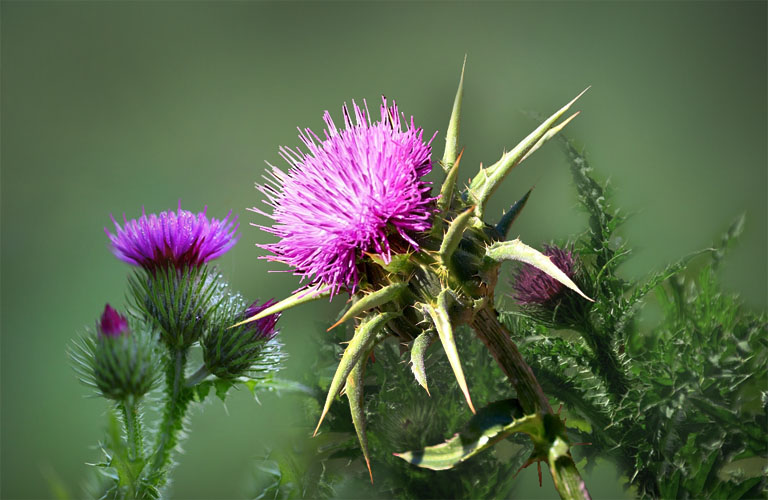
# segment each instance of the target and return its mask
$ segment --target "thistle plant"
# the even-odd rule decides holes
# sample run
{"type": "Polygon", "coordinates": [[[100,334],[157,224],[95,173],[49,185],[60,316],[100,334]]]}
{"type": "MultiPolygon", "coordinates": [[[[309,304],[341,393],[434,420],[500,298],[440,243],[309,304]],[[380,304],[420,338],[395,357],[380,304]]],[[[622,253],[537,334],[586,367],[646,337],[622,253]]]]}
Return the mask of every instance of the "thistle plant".
{"type": "MultiPolygon", "coordinates": [[[[261,185],[274,225],[261,228],[280,239],[262,247],[272,253],[266,258],[287,264],[308,283],[291,296],[245,320],[244,324],[309,301],[348,293],[350,304],[334,326],[352,320],[354,329],[329,388],[315,435],[335,398],[344,388],[361,448],[373,482],[365,425],[362,382],[368,358],[382,341],[389,336],[410,347],[412,372],[417,382],[429,393],[424,357],[429,344],[439,339],[470,410],[475,411],[455,340],[455,330],[469,324],[500,365],[516,392],[515,411],[508,412],[508,423],[523,422],[518,429],[529,434],[535,445],[530,461],[547,461],[556,487],[564,498],[588,498],[587,490],[571,457],[565,428],[494,309],[494,293],[502,263],[511,259],[528,263],[591,301],[547,256],[518,240],[504,241],[519,204],[492,225],[484,221],[486,203],[510,171],[561,130],[576,114],[561,121],[576,100],[567,103],[492,166],[480,169],[464,189],[456,183],[460,158],[458,138],[463,89],[463,71],[446,136],[446,147],[440,166],[446,176],[437,194],[422,177],[432,169],[431,140],[424,142],[423,131],[383,99],[379,121],[373,121],[366,106],[343,107],[344,129],[339,129],[326,111],[324,140],[307,128],[299,135],[309,152],[281,148],[281,154],[291,167],[285,172],[272,165],[266,185],[261,185]]],[[[405,459],[417,463],[420,458],[403,453],[405,459]]]]}
{"type": "MultiPolygon", "coordinates": [[[[561,406],[568,433],[582,443],[576,455],[590,469],[598,459],[613,461],[630,492],[641,498],[764,498],[768,492],[768,432],[765,381],[768,377],[768,320],[765,313],[751,311],[719,286],[717,276],[722,261],[746,225],[740,216],[711,247],[689,255],[638,281],[621,276],[619,265],[631,255],[631,247],[617,235],[626,218],[614,205],[612,193],[597,180],[584,152],[569,140],[563,140],[578,198],[588,217],[588,227],[568,243],[544,245],[543,254],[596,302],[584,301],[580,295],[534,267],[522,263],[512,277],[510,296],[495,298],[502,320],[546,392],[561,406]],[[640,321],[643,311],[658,306],[662,317],[657,321],[640,321]]],[[[498,401],[482,409],[463,426],[467,413],[456,402],[444,376],[451,371],[446,357],[432,351],[423,358],[431,375],[430,398],[422,398],[406,371],[391,368],[411,357],[394,343],[382,342],[361,381],[368,393],[362,408],[371,424],[366,432],[377,483],[366,488],[358,479],[367,474],[360,452],[354,453],[356,433],[351,416],[335,404],[325,418],[330,432],[315,445],[306,445],[301,457],[285,450],[273,450],[261,466],[261,498],[343,497],[347,491],[361,498],[492,498],[509,496],[515,485],[515,474],[537,442],[523,443],[517,431],[536,433],[535,420],[522,415],[520,403],[506,398],[498,367],[488,365],[488,354],[466,335],[456,336],[464,368],[473,374],[467,381],[473,396],[498,401]],[[393,448],[413,450],[401,455],[421,468],[399,461],[388,452],[393,448]],[[308,496],[299,478],[321,486],[308,496]]],[[[328,348],[329,337],[319,348],[321,361],[305,382],[319,391],[308,406],[308,415],[319,415],[324,402],[325,368],[342,350],[328,348]]]]}
{"type": "Polygon", "coordinates": [[[95,330],[85,334],[70,351],[76,370],[82,381],[96,390],[96,394],[113,402],[121,417],[121,422],[111,415],[107,440],[102,445],[105,460],[97,465],[103,476],[93,496],[107,498],[156,498],[164,496],[179,445],[187,432],[189,406],[205,399],[215,386],[215,394],[223,400],[229,388],[241,383],[252,391],[269,387],[283,357],[277,335],[276,323],[279,315],[270,315],[257,322],[232,329],[232,324],[271,304],[247,303],[209,263],[233,247],[238,238],[236,221],[226,217],[221,220],[209,219],[205,212],[196,214],[182,209],[179,203],[178,209],[124,221],[122,225],[113,220],[115,233],[106,230],[112,251],[117,258],[136,267],[128,282],[128,296],[131,307],[125,316],[107,305],[95,330]],[[146,407],[154,408],[162,417],[149,432],[145,431],[143,412],[146,407]],[[203,362],[194,374],[187,374],[187,363],[196,347],[200,349],[203,362]],[[147,394],[158,386],[163,373],[166,387],[159,397],[147,398],[147,394]]]}

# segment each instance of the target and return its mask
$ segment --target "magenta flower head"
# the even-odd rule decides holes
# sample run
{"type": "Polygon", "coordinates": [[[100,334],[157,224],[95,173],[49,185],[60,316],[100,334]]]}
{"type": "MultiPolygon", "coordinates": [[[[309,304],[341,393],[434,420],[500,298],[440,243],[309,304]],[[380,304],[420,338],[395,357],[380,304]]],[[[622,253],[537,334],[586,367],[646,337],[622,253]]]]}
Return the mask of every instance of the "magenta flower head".
{"type": "MultiPolygon", "coordinates": [[[[557,299],[566,288],[561,282],[553,278],[544,272],[528,264],[523,264],[514,281],[514,299],[523,306],[532,305],[543,306],[557,299]]],[[[571,251],[562,249],[556,246],[545,245],[543,254],[551,258],[552,263],[565,273],[569,278],[573,278],[575,271],[574,258],[571,251]]]]}
{"type": "Polygon", "coordinates": [[[430,229],[435,198],[430,196],[431,184],[422,179],[431,169],[431,141],[424,142],[422,129],[415,126],[412,118],[404,131],[396,103],[389,107],[383,97],[380,121],[372,123],[366,105],[363,110],[353,102],[354,120],[350,115],[347,105],[343,107],[344,129],[338,129],[327,111],[323,117],[327,127],[322,140],[307,128],[299,136],[308,152],[286,148],[280,148],[281,156],[292,166],[287,173],[271,165],[271,177],[267,183],[257,187],[267,196],[265,202],[273,208],[273,214],[265,214],[257,208],[251,210],[273,218],[275,225],[261,228],[279,238],[278,242],[261,246],[272,253],[267,259],[284,263],[294,268],[295,274],[330,287],[333,295],[344,289],[354,292],[359,282],[357,260],[365,252],[380,254],[385,263],[390,261],[393,250],[397,253],[419,248],[417,233],[430,229]]]}
{"type": "Polygon", "coordinates": [[[127,263],[151,270],[161,267],[172,266],[176,268],[191,267],[198,267],[226,253],[238,241],[236,218],[229,220],[229,213],[223,220],[207,219],[206,210],[197,214],[181,209],[180,201],[177,210],[147,215],[142,209],[142,216],[138,219],[127,220],[124,216],[124,223],[122,227],[112,218],[115,228],[115,235],[105,229],[111,243],[112,251],[117,258],[127,263]]]}
{"type": "Polygon", "coordinates": [[[125,317],[121,315],[113,308],[107,303],[98,325],[98,332],[100,336],[111,337],[119,337],[129,333],[128,323],[125,317]]]}

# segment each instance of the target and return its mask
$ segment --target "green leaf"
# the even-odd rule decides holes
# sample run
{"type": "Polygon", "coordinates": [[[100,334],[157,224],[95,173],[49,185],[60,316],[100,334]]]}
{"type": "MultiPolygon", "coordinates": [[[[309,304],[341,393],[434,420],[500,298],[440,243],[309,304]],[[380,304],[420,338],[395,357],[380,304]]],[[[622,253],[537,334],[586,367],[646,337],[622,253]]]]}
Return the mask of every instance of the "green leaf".
{"type": "Polygon", "coordinates": [[[382,305],[398,297],[408,286],[407,282],[397,282],[384,287],[371,293],[367,294],[352,304],[340,319],[333,325],[326,330],[329,331],[348,320],[364,312],[382,305]]]}
{"type": "Polygon", "coordinates": [[[346,379],[359,359],[366,353],[379,341],[386,337],[382,330],[388,321],[400,316],[401,312],[395,313],[379,313],[363,321],[356,329],[353,338],[346,347],[330,385],[324,406],[318,423],[314,433],[315,436],[334,399],[341,389],[342,384],[346,379]]]}
{"type": "Polygon", "coordinates": [[[451,258],[458,247],[465,229],[466,229],[473,215],[474,206],[470,208],[457,216],[450,224],[448,230],[444,236],[439,251],[440,257],[444,267],[449,267],[451,258]]]}
{"type": "Polygon", "coordinates": [[[429,393],[427,382],[425,364],[425,359],[426,351],[433,341],[437,332],[434,329],[430,328],[419,335],[414,341],[411,350],[411,365],[412,371],[416,380],[426,391],[428,395],[429,393]]]}
{"type": "Polygon", "coordinates": [[[719,248],[715,251],[713,255],[715,262],[714,267],[718,266],[720,262],[724,257],[728,250],[739,237],[743,231],[747,214],[741,214],[729,227],[729,229],[722,235],[719,248]]]}
{"type": "Polygon", "coordinates": [[[413,264],[410,253],[405,253],[392,255],[390,260],[387,264],[380,255],[369,253],[365,254],[376,264],[388,272],[395,274],[403,272],[407,272],[412,268],[413,264]]]}
{"type": "Polygon", "coordinates": [[[253,316],[233,325],[232,328],[239,326],[291,308],[305,303],[330,296],[330,288],[323,285],[314,285],[297,292],[291,296],[261,311],[253,316]]]}
{"type": "Polygon", "coordinates": [[[548,140],[574,117],[570,117],[557,128],[555,124],[568,110],[573,104],[586,90],[584,91],[545,121],[522,141],[510,151],[503,155],[497,163],[485,169],[481,169],[471,181],[468,192],[468,200],[475,205],[475,212],[478,218],[483,218],[485,205],[490,197],[513,167],[522,162],[529,154],[537,149],[548,140]]]}
{"type": "Polygon", "coordinates": [[[233,382],[228,380],[220,379],[216,379],[214,382],[215,392],[217,397],[223,402],[225,401],[227,393],[232,386],[233,386],[233,382]]]}
{"type": "Polygon", "coordinates": [[[538,437],[544,433],[544,427],[539,414],[525,416],[519,403],[515,398],[492,403],[478,411],[469,421],[463,430],[444,443],[427,447],[422,450],[398,453],[394,455],[412,464],[432,470],[445,470],[450,469],[483,451],[512,434],[518,432],[524,432],[538,437]]]}
{"type": "Polygon", "coordinates": [[[463,95],[464,73],[466,62],[466,55],[464,61],[462,68],[459,84],[455,98],[446,134],[446,145],[442,161],[443,169],[447,172],[451,171],[457,158],[460,123],[461,110],[463,95]]]}
{"type": "MultiPolygon", "coordinates": [[[[449,209],[450,209],[455,192],[456,182],[458,175],[460,161],[463,154],[463,150],[459,154],[446,176],[441,187],[440,195],[437,202],[437,207],[440,212],[444,212],[449,209]]],[[[439,228],[439,225],[435,225],[439,228]]]]}
{"type": "Polygon", "coordinates": [[[448,311],[447,298],[449,292],[444,290],[439,294],[437,306],[430,304],[426,304],[424,308],[431,318],[437,330],[440,339],[450,364],[460,388],[472,412],[475,413],[475,411],[469,392],[461,365],[453,333],[453,329],[448,311]]]}
{"type": "Polygon", "coordinates": [[[594,300],[585,295],[571,279],[551,261],[549,257],[523,243],[518,239],[515,240],[495,243],[488,247],[486,253],[486,257],[495,263],[500,263],[507,260],[514,260],[526,263],[540,270],[569,288],[574,291],[587,300],[594,302],[594,300]]]}
{"type": "Polygon", "coordinates": [[[244,377],[237,380],[243,383],[254,396],[258,390],[276,391],[278,394],[283,393],[299,393],[306,394],[311,396],[315,396],[315,390],[299,382],[291,380],[275,377],[253,379],[244,377]]]}
{"type": "Polygon", "coordinates": [[[348,399],[352,420],[368,470],[371,482],[373,484],[373,479],[367,438],[366,436],[364,408],[363,402],[365,397],[363,393],[364,387],[363,379],[368,356],[370,355],[371,349],[357,361],[347,378],[345,393],[348,399]]]}
{"type": "Polygon", "coordinates": [[[208,395],[213,385],[213,380],[207,380],[198,384],[193,388],[196,399],[198,402],[202,402],[208,395]]]}

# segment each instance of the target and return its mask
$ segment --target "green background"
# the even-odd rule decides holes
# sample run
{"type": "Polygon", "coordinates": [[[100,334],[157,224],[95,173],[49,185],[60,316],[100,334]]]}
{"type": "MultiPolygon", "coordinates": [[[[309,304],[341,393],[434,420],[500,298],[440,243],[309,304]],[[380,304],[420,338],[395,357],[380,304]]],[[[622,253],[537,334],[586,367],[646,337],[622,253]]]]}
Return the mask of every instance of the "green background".
{"type": "MultiPolygon", "coordinates": [[[[245,209],[262,203],[253,183],[261,178],[265,160],[282,166],[277,147],[297,144],[297,125],[321,130],[324,109],[339,120],[341,103],[366,98],[374,105],[384,93],[429,134],[445,130],[462,59],[468,56],[461,143],[466,146],[460,177],[466,181],[480,162],[491,163],[536,125],[524,111],[550,113],[590,84],[592,88],[577,105],[583,112],[566,132],[587,147],[594,167],[613,184],[618,205],[635,214],[623,232],[637,250],[624,272],[636,277],[710,243],[741,211],[748,214],[745,234],[721,272],[727,289],[741,292],[748,305],[761,308],[766,305],[766,163],[766,2],[327,3],[184,2],[1,2],[2,323],[1,497],[34,498],[50,496],[43,477],[59,477],[75,493],[103,433],[105,405],[77,382],[64,353],[69,341],[97,318],[106,301],[122,307],[128,267],[111,256],[103,230],[112,214],[136,217],[143,205],[149,212],[173,208],[180,198],[187,209],[223,216],[229,209],[240,216],[242,239],[219,265],[246,297],[282,297],[298,287],[296,279],[263,260],[255,244],[270,238],[249,224],[267,222],[245,209]]],[[[295,399],[264,396],[261,407],[243,392],[221,405],[218,401],[192,413],[192,432],[175,475],[174,496],[186,498],[241,497],[247,489],[254,458],[278,443],[309,437],[293,433],[291,422],[301,410],[295,399]]],[[[586,217],[577,209],[567,167],[559,148],[549,144],[508,178],[487,212],[497,213],[535,184],[537,189],[514,230],[533,246],[581,231],[586,217]]],[[[312,358],[305,336],[333,314],[339,305],[316,304],[282,317],[283,338],[290,354],[287,376],[299,373],[312,358]]],[[[589,482],[596,497],[611,497],[622,491],[608,469],[599,469],[589,482]]],[[[524,497],[552,497],[551,480],[539,490],[533,468],[518,476],[524,497]]],[[[442,135],[434,150],[442,155],[442,135]]]]}

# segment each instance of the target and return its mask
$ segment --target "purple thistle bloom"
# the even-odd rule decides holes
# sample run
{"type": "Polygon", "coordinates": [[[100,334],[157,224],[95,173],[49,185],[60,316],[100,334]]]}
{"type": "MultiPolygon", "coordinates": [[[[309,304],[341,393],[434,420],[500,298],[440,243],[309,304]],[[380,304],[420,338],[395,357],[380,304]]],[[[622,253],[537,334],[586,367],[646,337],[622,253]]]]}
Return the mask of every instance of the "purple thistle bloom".
{"type": "Polygon", "coordinates": [[[129,333],[128,323],[125,317],[121,315],[107,303],[98,325],[98,332],[100,336],[107,337],[119,337],[122,335],[129,333]]]}
{"type": "Polygon", "coordinates": [[[395,102],[389,109],[384,97],[381,109],[381,121],[371,123],[366,104],[362,110],[353,101],[354,123],[346,104],[343,108],[345,129],[338,130],[327,110],[323,116],[327,127],[323,141],[309,129],[300,132],[299,137],[308,150],[308,154],[283,147],[279,153],[292,166],[287,173],[271,165],[271,177],[265,185],[257,186],[267,198],[265,202],[274,209],[270,216],[255,207],[251,210],[274,219],[275,225],[262,229],[280,238],[279,242],[259,246],[273,253],[266,259],[284,263],[294,268],[294,274],[330,286],[332,295],[345,288],[354,292],[359,280],[356,261],[364,252],[379,253],[386,262],[390,260],[392,251],[405,251],[408,245],[418,251],[415,234],[430,229],[435,197],[430,197],[431,183],[421,180],[431,169],[431,140],[424,144],[422,129],[415,126],[412,117],[404,132],[401,126],[401,119],[395,102]]]}
{"type": "MultiPolygon", "coordinates": [[[[276,336],[278,331],[275,327],[282,313],[276,313],[247,324],[246,329],[254,332],[254,338],[262,338],[266,340],[270,340],[276,336]]],[[[257,300],[251,304],[246,310],[244,318],[249,318],[257,314],[263,310],[277,303],[275,300],[271,299],[260,305],[257,300]]]]}
{"type": "MultiPolygon", "coordinates": [[[[523,264],[514,281],[514,299],[522,305],[545,305],[555,298],[565,289],[564,285],[540,270],[528,264],[523,264]]],[[[552,262],[570,278],[574,276],[574,259],[571,251],[564,250],[555,246],[545,245],[543,253],[551,258],[552,262]]]]}
{"type": "Polygon", "coordinates": [[[182,210],[180,201],[177,210],[148,215],[142,210],[141,218],[128,221],[124,216],[123,228],[111,217],[116,229],[114,235],[104,228],[111,242],[112,251],[117,258],[130,264],[153,270],[158,267],[169,265],[179,268],[188,266],[197,267],[226,253],[238,241],[236,218],[229,220],[231,212],[222,220],[213,219],[209,220],[206,215],[207,206],[202,213],[195,214],[186,210],[182,210]]]}

